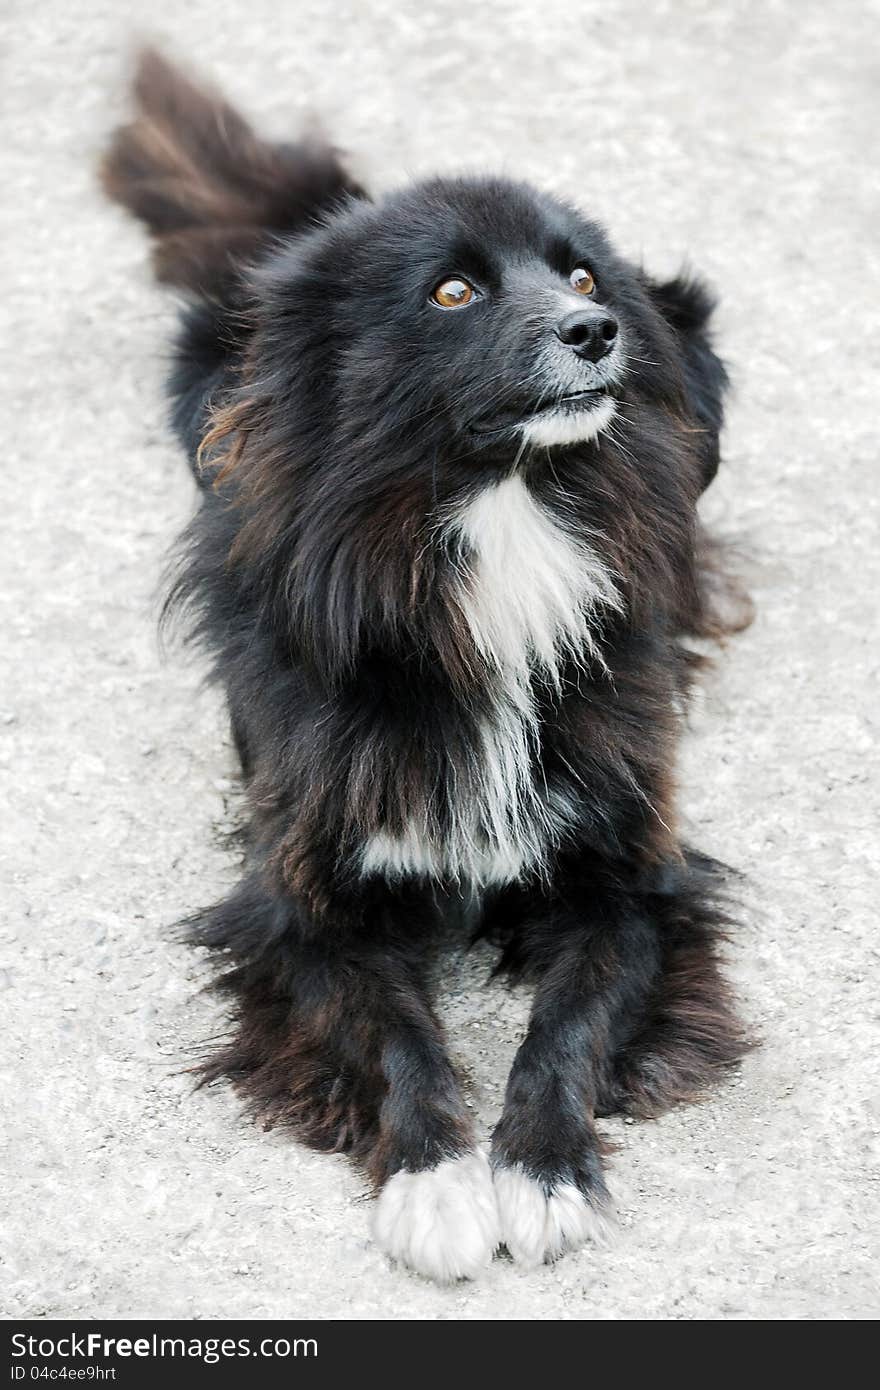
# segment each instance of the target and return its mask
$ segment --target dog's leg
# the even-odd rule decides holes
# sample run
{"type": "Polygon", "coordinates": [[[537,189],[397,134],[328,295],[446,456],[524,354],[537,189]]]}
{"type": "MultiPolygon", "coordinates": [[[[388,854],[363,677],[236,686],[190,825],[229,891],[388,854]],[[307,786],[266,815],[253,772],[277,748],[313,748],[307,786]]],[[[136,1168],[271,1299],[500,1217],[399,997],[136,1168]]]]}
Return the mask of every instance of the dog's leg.
{"type": "Polygon", "coordinates": [[[730,923],[725,895],[718,892],[724,876],[720,866],[697,855],[688,855],[686,865],[657,883],[647,902],[657,924],[661,958],[659,974],[645,1007],[617,1046],[611,1083],[601,1101],[601,1114],[625,1113],[640,1118],[654,1118],[677,1104],[698,1099],[754,1046],[736,1013],[731,988],[721,969],[720,950],[730,923]]]}
{"type": "Polygon", "coordinates": [[[234,952],[241,962],[224,982],[237,999],[237,1031],[232,1041],[209,1066],[208,1075],[230,1078],[268,1125],[288,1125],[301,1140],[323,1151],[348,1152],[364,1167],[379,1191],[372,1224],[376,1240],[390,1255],[432,1278],[444,1281],[474,1276],[490,1259],[498,1243],[497,1208],[488,1160],[475,1147],[470,1120],[429,999],[426,980],[435,920],[426,896],[416,891],[393,893],[374,886],[365,930],[334,920],[332,904],[316,923],[294,899],[273,898],[252,881],[204,920],[198,939],[234,952]]]}
{"type": "MultiPolygon", "coordinates": [[[[693,885],[666,894],[662,913],[655,893],[645,891],[630,867],[581,862],[561,870],[550,892],[525,894],[514,946],[516,967],[538,977],[528,1033],[516,1056],[509,1079],[502,1116],[493,1137],[492,1158],[504,1240],[516,1260],[534,1265],[603,1235],[608,1223],[609,1199],[602,1171],[602,1145],[594,1126],[595,1113],[608,1113],[607,1098],[621,1086],[616,1060],[644,1027],[664,982],[664,932],[677,913],[707,911],[693,885]]],[[[648,1074],[646,1040],[635,1042],[626,1073],[631,1085],[633,1066],[648,1074]]],[[[733,1023],[732,1014],[723,1014],[725,1030],[733,1023]]],[[[741,1048],[726,1052],[725,1061],[731,1061],[741,1048]]],[[[689,1033],[692,1041],[705,1019],[689,1033]]],[[[679,1022],[688,1025],[684,1009],[679,1022]]]]}

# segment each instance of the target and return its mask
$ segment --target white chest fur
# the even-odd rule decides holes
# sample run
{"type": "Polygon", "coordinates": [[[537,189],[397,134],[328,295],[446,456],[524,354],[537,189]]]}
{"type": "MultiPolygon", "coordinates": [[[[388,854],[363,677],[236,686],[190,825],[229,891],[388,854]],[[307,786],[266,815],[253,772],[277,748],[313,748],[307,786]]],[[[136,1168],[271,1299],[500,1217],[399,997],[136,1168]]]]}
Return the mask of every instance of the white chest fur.
{"type": "Polygon", "coordinates": [[[476,648],[493,674],[490,711],[479,726],[472,767],[454,807],[441,841],[415,819],[403,836],[374,835],[364,849],[363,870],[393,876],[416,873],[468,882],[476,887],[512,881],[541,864],[571,815],[565,798],[535,777],[536,717],[533,681],[538,672],[558,687],[563,658],[602,661],[592,630],[599,610],[620,607],[612,576],[585,539],[568,530],[537,502],[518,475],[483,491],[450,524],[450,540],[459,557],[460,579],[456,597],[476,648]]]}
{"type": "Polygon", "coordinates": [[[583,538],[573,536],[538,503],[518,475],[479,493],[453,525],[472,553],[470,572],[463,577],[459,600],[477,649],[508,677],[540,667],[556,681],[562,655],[598,655],[590,626],[598,609],[620,604],[610,572],[583,538]]]}

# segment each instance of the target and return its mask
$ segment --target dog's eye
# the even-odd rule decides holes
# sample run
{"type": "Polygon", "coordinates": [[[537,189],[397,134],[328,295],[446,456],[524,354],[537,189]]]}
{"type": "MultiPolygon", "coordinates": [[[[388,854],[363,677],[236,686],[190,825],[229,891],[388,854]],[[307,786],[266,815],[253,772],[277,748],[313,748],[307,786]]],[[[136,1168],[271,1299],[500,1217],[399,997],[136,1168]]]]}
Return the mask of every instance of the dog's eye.
{"type": "Polygon", "coordinates": [[[585,265],[578,265],[573,269],[569,278],[572,287],[578,294],[589,295],[595,290],[595,280],[590,270],[585,265]]]}
{"type": "Polygon", "coordinates": [[[470,304],[476,297],[476,292],[473,286],[461,277],[450,277],[442,281],[435,287],[430,296],[431,302],[444,309],[456,309],[470,304]]]}

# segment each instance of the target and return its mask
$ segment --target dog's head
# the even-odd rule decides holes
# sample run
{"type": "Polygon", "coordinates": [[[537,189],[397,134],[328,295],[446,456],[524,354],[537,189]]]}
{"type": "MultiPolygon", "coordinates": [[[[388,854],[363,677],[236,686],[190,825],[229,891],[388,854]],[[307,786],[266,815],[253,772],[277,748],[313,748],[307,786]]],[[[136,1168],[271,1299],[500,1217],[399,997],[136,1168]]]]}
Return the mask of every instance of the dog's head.
{"type": "Polygon", "coordinates": [[[426,456],[505,461],[518,452],[524,459],[531,446],[554,447],[586,442],[614,426],[628,399],[675,400],[681,386],[674,339],[638,273],[613,251],[601,228],[560,201],[506,180],[435,180],[371,204],[358,202],[321,232],[271,261],[258,280],[260,300],[277,328],[271,340],[290,400],[305,386],[321,422],[323,439],[384,436],[386,448],[417,443],[426,456]]]}

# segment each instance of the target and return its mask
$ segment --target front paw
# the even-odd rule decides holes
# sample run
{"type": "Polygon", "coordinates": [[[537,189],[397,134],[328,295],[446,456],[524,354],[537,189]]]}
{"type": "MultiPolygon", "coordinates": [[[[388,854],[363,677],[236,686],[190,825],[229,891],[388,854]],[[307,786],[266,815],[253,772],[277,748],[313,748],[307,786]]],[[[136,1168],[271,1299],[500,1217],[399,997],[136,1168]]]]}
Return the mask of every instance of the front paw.
{"type": "Polygon", "coordinates": [[[497,1164],[493,1173],[499,1212],[501,1239],[515,1261],[528,1268],[533,1268],[589,1243],[607,1245],[613,1226],[613,1211],[605,1184],[591,1184],[584,1189],[565,1179],[532,1177],[521,1164],[497,1164]]]}
{"type": "Polygon", "coordinates": [[[372,1224],[375,1241],[393,1258],[432,1279],[446,1283],[462,1278],[472,1278],[488,1265],[500,1239],[495,1191],[487,1159],[483,1153],[475,1151],[444,1161],[432,1169],[419,1172],[398,1171],[387,1181],[377,1200],[372,1224]]]}

